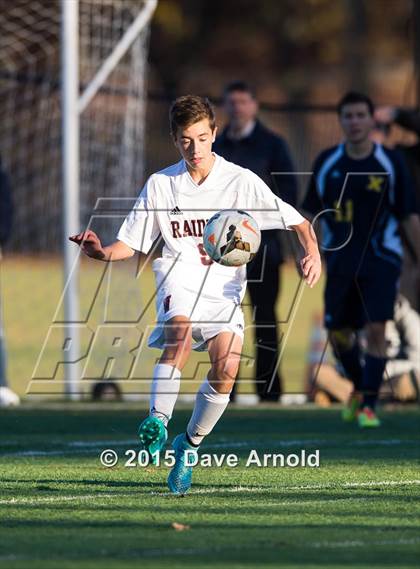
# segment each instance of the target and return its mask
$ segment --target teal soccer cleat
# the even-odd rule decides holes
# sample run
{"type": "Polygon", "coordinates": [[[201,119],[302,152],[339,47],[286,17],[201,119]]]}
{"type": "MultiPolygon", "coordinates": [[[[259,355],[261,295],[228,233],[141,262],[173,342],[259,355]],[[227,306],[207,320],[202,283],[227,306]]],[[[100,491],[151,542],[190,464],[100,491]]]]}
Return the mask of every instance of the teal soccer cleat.
{"type": "Polygon", "coordinates": [[[179,495],[185,494],[191,486],[192,476],[192,468],[189,464],[196,462],[198,448],[191,445],[187,442],[185,434],[181,434],[176,436],[172,443],[172,447],[175,451],[175,463],[167,479],[168,486],[172,493],[179,495]]]}
{"type": "Polygon", "coordinates": [[[156,465],[157,459],[156,454],[163,449],[168,437],[166,428],[162,420],[156,417],[148,416],[139,426],[138,431],[139,439],[140,437],[141,450],[146,450],[149,455],[151,463],[156,465]]]}

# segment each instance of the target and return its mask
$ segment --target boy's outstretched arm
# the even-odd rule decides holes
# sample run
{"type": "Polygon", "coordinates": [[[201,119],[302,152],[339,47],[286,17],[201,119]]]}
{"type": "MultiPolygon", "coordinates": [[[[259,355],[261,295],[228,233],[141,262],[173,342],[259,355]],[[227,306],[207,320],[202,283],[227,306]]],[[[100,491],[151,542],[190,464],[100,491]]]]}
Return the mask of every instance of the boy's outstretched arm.
{"type": "Polygon", "coordinates": [[[306,220],[298,225],[292,226],[296,232],[301,243],[305,251],[305,256],[300,262],[303,275],[308,285],[312,288],[318,281],[321,275],[322,267],[320,255],[316,236],[312,226],[308,220],[306,220]]]}
{"type": "Polygon", "coordinates": [[[99,238],[96,233],[90,230],[88,230],[69,237],[69,240],[80,246],[82,250],[87,256],[106,262],[122,260],[132,257],[136,252],[122,241],[116,241],[109,246],[103,247],[99,238]]]}

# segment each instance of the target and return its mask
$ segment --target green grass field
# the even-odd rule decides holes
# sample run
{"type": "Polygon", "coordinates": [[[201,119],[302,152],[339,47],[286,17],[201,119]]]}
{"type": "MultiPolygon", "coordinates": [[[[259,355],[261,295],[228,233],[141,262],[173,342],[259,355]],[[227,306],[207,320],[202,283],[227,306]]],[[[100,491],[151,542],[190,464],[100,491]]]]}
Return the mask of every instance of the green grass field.
{"type": "MultiPolygon", "coordinates": [[[[63,287],[60,259],[56,258],[8,257],[1,264],[1,289],[8,356],[9,380],[11,385],[20,395],[46,393],[52,396],[61,396],[63,389],[63,370],[60,366],[54,380],[31,382],[37,360],[51,325],[62,317],[60,301],[63,287]]],[[[138,334],[148,335],[155,319],[155,313],[153,297],[155,289],[153,273],[148,265],[136,278],[137,261],[132,261],[107,265],[90,260],[83,260],[80,271],[81,315],[89,329],[95,331],[106,321],[131,323],[144,311],[143,315],[136,327],[138,334]]],[[[277,307],[278,320],[285,323],[280,326],[283,334],[287,335],[282,363],[286,392],[298,392],[304,390],[308,345],[314,315],[322,312],[322,283],[312,290],[305,286],[292,320],[293,303],[299,284],[299,278],[293,265],[284,266],[281,299],[277,307]]],[[[246,297],[244,305],[247,329],[245,334],[244,355],[240,376],[239,392],[246,393],[254,392],[254,349],[251,311],[246,297]]],[[[121,384],[124,391],[136,394],[148,394],[150,376],[159,351],[146,348],[141,355],[142,380],[127,380],[121,384]]],[[[183,374],[182,392],[195,393],[208,367],[208,357],[206,353],[193,354],[183,374]]],[[[62,335],[60,331],[53,342],[49,342],[42,356],[40,369],[49,373],[61,356],[62,335]]],[[[89,368],[90,376],[96,378],[104,373],[103,343],[99,341],[91,351],[92,355],[89,368]]],[[[84,392],[89,393],[91,383],[87,381],[81,384],[84,392]]],[[[122,336],[131,331],[118,330],[122,336]]],[[[124,361],[120,373],[124,375],[124,361]]],[[[82,350],[85,337],[82,333],[82,350]]]]}
{"type": "MultiPolygon", "coordinates": [[[[420,477],[419,473],[420,413],[415,408],[382,412],[384,428],[369,432],[359,432],[355,426],[341,423],[338,410],[303,408],[229,409],[203,447],[202,452],[237,453],[241,461],[237,468],[195,468],[192,492],[183,498],[169,495],[165,482],[168,471],[165,467],[130,468],[123,466],[124,450],[136,448],[136,426],[143,413],[131,406],[57,405],[53,408],[24,407],[17,410],[5,410],[0,416],[1,439],[0,566],[11,568],[161,568],[244,568],[277,567],[287,568],[406,569],[419,567],[420,551],[420,477]],[[263,452],[292,453],[320,449],[320,468],[245,467],[244,462],[251,448],[263,452]],[[99,453],[106,448],[116,449],[120,457],[119,465],[108,469],[100,464],[99,453]],[[173,522],[187,527],[180,532],[172,527],[173,522]]],[[[172,435],[184,429],[191,410],[179,408],[171,425],[172,435]]]]}

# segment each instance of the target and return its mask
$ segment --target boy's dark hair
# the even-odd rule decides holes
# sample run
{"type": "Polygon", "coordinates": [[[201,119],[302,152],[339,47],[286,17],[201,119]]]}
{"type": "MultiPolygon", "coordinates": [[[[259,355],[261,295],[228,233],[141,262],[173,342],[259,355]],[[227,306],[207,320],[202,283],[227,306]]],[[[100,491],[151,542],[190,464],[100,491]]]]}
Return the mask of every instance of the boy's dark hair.
{"type": "Polygon", "coordinates": [[[186,95],[177,98],[172,104],[169,111],[170,129],[171,135],[176,138],[178,128],[186,128],[208,117],[211,130],[213,131],[216,125],[215,113],[213,107],[208,99],[206,98],[195,95],[186,95]]]}
{"type": "Polygon", "coordinates": [[[245,81],[241,80],[236,80],[231,82],[226,85],[223,91],[223,97],[224,99],[233,92],[241,92],[250,94],[252,98],[256,99],[256,92],[250,84],[245,81]]]}
{"type": "Polygon", "coordinates": [[[366,95],[362,93],[354,91],[348,92],[342,97],[337,106],[337,113],[340,115],[344,106],[349,104],[364,103],[368,106],[369,111],[370,115],[374,115],[374,105],[372,100],[366,95]]]}

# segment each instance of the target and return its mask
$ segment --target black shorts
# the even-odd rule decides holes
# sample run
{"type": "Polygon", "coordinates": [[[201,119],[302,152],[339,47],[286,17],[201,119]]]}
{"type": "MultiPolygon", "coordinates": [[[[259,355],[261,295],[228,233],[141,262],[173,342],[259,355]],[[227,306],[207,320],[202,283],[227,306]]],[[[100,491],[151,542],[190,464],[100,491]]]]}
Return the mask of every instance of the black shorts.
{"type": "Polygon", "coordinates": [[[369,322],[383,322],[394,319],[394,307],[398,290],[400,271],[390,268],[387,272],[379,271],[369,276],[350,277],[335,275],[327,275],[326,287],[324,292],[325,310],[324,322],[327,329],[340,329],[344,328],[361,329],[369,322]]]}

